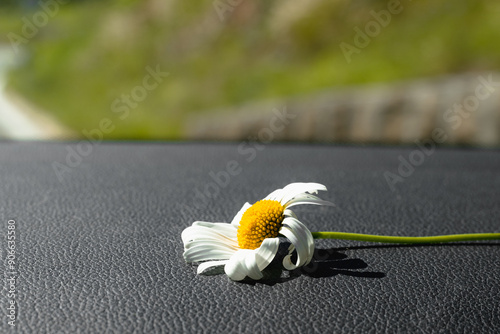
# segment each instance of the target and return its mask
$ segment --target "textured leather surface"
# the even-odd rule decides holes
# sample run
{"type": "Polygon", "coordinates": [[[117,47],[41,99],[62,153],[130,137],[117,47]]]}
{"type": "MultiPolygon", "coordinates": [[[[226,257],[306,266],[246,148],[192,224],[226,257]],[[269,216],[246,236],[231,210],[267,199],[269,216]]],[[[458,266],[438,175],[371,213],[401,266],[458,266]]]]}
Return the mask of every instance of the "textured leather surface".
{"type": "MultiPolygon", "coordinates": [[[[19,276],[17,282],[18,317],[14,333],[177,333],[181,332],[250,333],[415,332],[498,333],[500,324],[500,243],[495,241],[449,245],[392,246],[351,241],[316,240],[317,253],[311,266],[294,272],[284,279],[250,284],[230,281],[225,275],[196,276],[196,267],[185,263],[182,257],[181,231],[195,220],[229,221],[245,201],[254,202],[275,189],[294,181],[312,181],[326,184],[330,191],[320,196],[336,203],[336,208],[309,206],[297,207],[296,214],[314,231],[329,230],[394,235],[429,235],[477,232],[500,232],[500,152],[441,149],[432,154],[392,191],[384,178],[384,171],[397,172],[400,155],[407,160],[412,149],[282,145],[264,146],[250,161],[251,153],[241,154],[236,144],[101,144],[59,180],[52,166],[53,162],[65,163],[69,147],[76,149],[76,144],[34,143],[5,143],[0,143],[0,217],[3,259],[8,219],[16,220],[19,276]],[[230,160],[236,160],[240,169],[213,199],[194,199],[196,187],[201,191],[213,180],[210,174],[226,170],[230,160]]],[[[2,316],[0,332],[10,331],[6,317],[2,316]]],[[[6,308],[6,295],[2,293],[1,306],[3,315],[6,308]]]]}

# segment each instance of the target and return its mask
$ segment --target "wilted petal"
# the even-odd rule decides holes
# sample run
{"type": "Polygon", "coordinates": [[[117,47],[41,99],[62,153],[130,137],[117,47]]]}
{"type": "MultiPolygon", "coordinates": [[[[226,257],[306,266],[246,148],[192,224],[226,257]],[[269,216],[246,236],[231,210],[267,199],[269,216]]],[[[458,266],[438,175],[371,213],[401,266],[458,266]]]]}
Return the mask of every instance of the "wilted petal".
{"type": "Polygon", "coordinates": [[[321,184],[315,183],[292,183],[283,188],[283,197],[279,200],[283,206],[292,199],[300,195],[307,193],[313,194],[318,192],[320,190],[327,190],[325,186],[321,184]]]}
{"type": "Polygon", "coordinates": [[[243,280],[247,276],[246,257],[252,254],[252,250],[242,249],[232,255],[224,269],[229,278],[233,280],[238,281],[243,280]]]}
{"type": "Polygon", "coordinates": [[[314,251],[314,240],[309,230],[301,222],[294,218],[289,217],[284,220],[280,233],[289,239],[292,244],[294,245],[297,252],[297,260],[295,264],[291,260],[291,254],[285,257],[283,263],[284,267],[288,270],[292,270],[309,263],[311,261],[314,251]]]}

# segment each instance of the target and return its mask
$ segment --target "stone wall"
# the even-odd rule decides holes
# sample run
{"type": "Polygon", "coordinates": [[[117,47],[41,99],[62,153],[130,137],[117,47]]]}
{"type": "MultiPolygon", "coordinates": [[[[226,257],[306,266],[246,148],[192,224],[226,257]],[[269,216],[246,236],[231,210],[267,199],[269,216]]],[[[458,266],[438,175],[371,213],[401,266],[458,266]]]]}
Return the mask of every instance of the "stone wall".
{"type": "Polygon", "coordinates": [[[434,129],[443,129],[447,139],[442,144],[449,145],[500,146],[500,73],[468,73],[459,75],[387,84],[371,85],[328,90],[311,95],[248,104],[232,108],[211,111],[193,118],[185,130],[186,138],[196,140],[245,140],[259,138],[266,141],[270,138],[275,141],[294,141],[356,143],[409,144],[419,140],[431,139],[434,129]],[[285,128],[271,124],[277,110],[287,112],[292,117],[285,128]],[[274,128],[271,138],[269,129],[274,128]]]}

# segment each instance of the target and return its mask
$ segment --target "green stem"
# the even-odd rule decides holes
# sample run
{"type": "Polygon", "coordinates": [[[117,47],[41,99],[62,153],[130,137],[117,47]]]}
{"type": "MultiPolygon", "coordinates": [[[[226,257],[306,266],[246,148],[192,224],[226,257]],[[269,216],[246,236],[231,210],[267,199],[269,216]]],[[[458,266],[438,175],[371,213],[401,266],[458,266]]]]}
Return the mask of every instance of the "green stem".
{"type": "Polygon", "coordinates": [[[489,240],[500,239],[500,233],[481,233],[463,234],[445,235],[433,236],[415,237],[393,236],[386,236],[354,233],[334,232],[312,232],[313,238],[318,239],[339,239],[386,243],[436,243],[449,242],[466,241],[489,240]]]}

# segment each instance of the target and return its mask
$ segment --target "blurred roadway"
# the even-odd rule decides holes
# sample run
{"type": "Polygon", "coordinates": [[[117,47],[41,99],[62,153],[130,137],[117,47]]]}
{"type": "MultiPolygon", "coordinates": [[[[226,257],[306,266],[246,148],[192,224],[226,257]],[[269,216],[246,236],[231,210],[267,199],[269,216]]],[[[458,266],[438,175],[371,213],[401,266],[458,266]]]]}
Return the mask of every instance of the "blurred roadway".
{"type": "Polygon", "coordinates": [[[57,137],[64,132],[53,120],[47,121],[46,116],[42,115],[37,115],[31,111],[27,110],[27,106],[23,106],[23,101],[19,98],[14,99],[14,96],[6,91],[7,78],[7,74],[9,70],[18,65],[20,57],[14,54],[13,50],[7,45],[0,45],[0,139],[28,140],[47,139],[57,137]]]}

